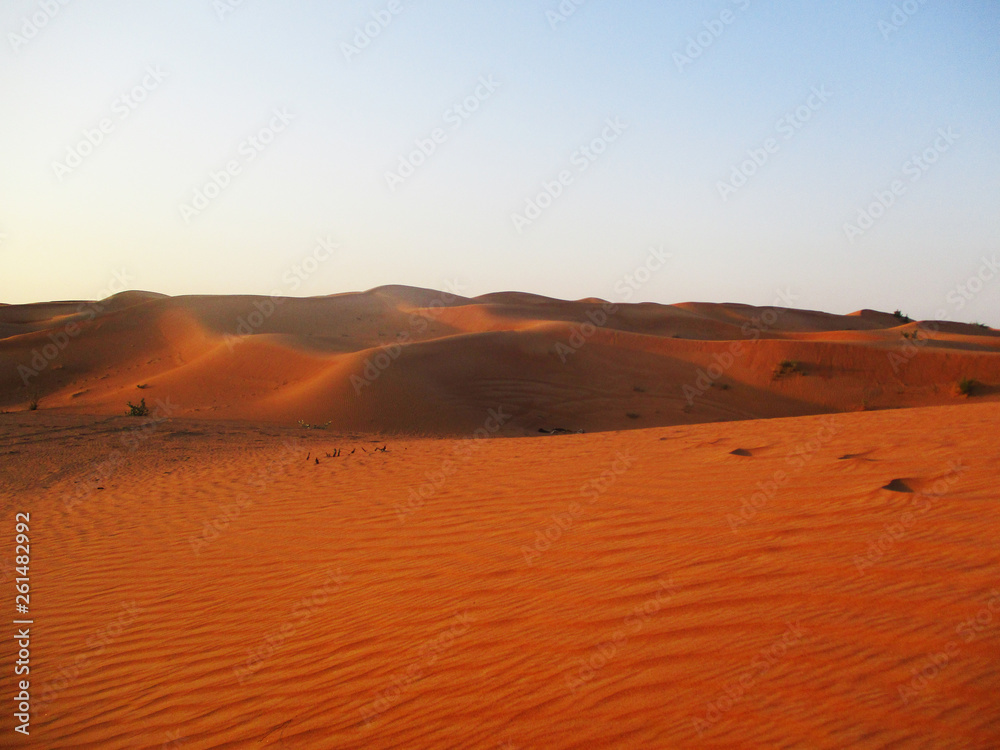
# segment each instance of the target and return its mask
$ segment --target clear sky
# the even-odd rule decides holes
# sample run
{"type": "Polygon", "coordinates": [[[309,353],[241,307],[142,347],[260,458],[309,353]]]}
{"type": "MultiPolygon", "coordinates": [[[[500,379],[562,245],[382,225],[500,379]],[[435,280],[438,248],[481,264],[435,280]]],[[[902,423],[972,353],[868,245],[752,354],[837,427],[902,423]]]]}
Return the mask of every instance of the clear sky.
{"type": "Polygon", "coordinates": [[[147,0],[9,0],[0,6],[0,262],[0,302],[97,298],[122,286],[168,293],[329,294],[397,283],[441,289],[451,283],[468,295],[512,289],[568,298],[595,296],[618,301],[771,303],[790,290],[795,306],[843,313],[866,307],[1000,326],[1000,272],[989,265],[1000,251],[1000,8],[996,0],[635,2],[603,0],[393,0],[283,3],[272,0],[147,0]],[[670,257],[643,270],[653,246],[670,257]]]}

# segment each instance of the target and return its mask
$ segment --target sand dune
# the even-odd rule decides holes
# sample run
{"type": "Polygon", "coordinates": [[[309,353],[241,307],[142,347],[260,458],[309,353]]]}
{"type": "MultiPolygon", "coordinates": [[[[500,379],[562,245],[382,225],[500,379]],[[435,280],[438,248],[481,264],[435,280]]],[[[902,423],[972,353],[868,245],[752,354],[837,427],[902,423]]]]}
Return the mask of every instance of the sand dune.
{"type": "MultiPolygon", "coordinates": [[[[992,748],[1000,746],[997,505],[1000,333],[972,325],[908,321],[869,309],[850,315],[739,305],[615,305],[595,298],[569,302],[509,291],[472,298],[410,287],[384,287],[367,292],[304,299],[123,294],[102,301],[0,306],[0,496],[6,529],[20,512],[31,513],[32,734],[17,746],[45,748],[775,748],[992,748]],[[125,404],[143,400],[151,411],[146,417],[123,416],[125,404]],[[969,394],[954,390],[963,377],[974,381],[969,394]]],[[[14,640],[6,637],[1,650],[4,694],[13,696],[14,640]]],[[[4,580],[15,581],[13,534],[2,539],[4,580]]],[[[13,737],[7,712],[0,736],[13,737]]]]}
{"type": "MultiPolygon", "coordinates": [[[[0,415],[4,528],[22,508],[32,509],[33,735],[17,746],[45,748],[491,748],[993,748],[999,745],[1000,554],[996,546],[999,403],[962,405],[654,428],[559,437],[491,439],[486,411],[478,415],[482,439],[388,439],[205,419],[138,420],[41,410],[0,415]]],[[[271,341],[272,333],[249,340],[233,357],[287,349],[281,366],[304,377],[314,372],[315,351],[271,341]]],[[[177,325],[196,378],[206,378],[218,353],[205,329],[177,325]]],[[[6,695],[15,651],[7,637],[0,652],[6,695]]],[[[412,346],[414,361],[385,373],[431,371],[412,346]]],[[[334,388],[338,377],[318,375],[309,396],[334,388]]],[[[493,333],[492,349],[521,334],[493,333]]],[[[161,375],[185,381],[183,362],[161,375]]],[[[3,538],[3,561],[13,559],[10,534],[3,538]]],[[[447,337],[426,344],[457,353],[447,337]]],[[[602,357],[603,347],[587,345],[580,355],[602,357]]]]}
{"type": "Polygon", "coordinates": [[[41,408],[101,415],[119,414],[139,398],[170,404],[174,416],[316,423],[365,432],[463,434],[475,429],[482,411],[503,400],[514,413],[509,434],[534,434],[540,429],[603,430],[955,403],[954,383],[965,377],[979,381],[976,399],[995,399],[1000,378],[1000,333],[975,326],[939,322],[907,323],[892,315],[866,310],[843,316],[811,311],[700,303],[617,305],[594,299],[570,302],[509,291],[470,299],[432,290],[391,285],[366,292],[313,298],[219,297],[171,297],[145,292],[126,292],[100,302],[64,302],[0,307],[0,409],[23,410],[37,394],[41,408]]]}

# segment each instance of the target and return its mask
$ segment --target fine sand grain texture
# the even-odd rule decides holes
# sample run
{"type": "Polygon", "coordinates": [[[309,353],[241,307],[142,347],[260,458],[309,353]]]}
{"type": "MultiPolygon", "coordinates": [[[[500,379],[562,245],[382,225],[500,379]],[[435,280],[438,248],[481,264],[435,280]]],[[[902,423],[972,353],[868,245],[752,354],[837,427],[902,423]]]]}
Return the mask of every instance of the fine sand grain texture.
{"type": "MultiPolygon", "coordinates": [[[[46,748],[720,748],[994,748],[1000,746],[1000,549],[997,544],[1000,403],[956,405],[522,438],[387,438],[232,421],[179,418],[157,421],[40,410],[0,415],[3,528],[23,509],[31,510],[33,734],[17,747],[46,748]]],[[[208,321],[159,309],[154,299],[144,313],[106,323],[109,352],[65,356],[118,362],[108,380],[163,379],[194,392],[217,353],[208,321]],[[135,353],[111,342],[145,316],[160,326],[162,338],[137,337],[135,353]],[[156,376],[142,363],[180,353],[156,376]]],[[[298,374],[302,394],[331,381],[321,356],[274,333],[259,345],[294,351],[280,365],[298,374]]],[[[2,639],[2,694],[12,696],[13,640],[2,639]]],[[[12,533],[0,540],[4,580],[11,581],[12,533]]],[[[639,353],[657,350],[640,334],[618,335],[639,353]]],[[[91,380],[96,407],[119,392],[91,380]]],[[[955,343],[953,357],[992,356],[955,343]]],[[[857,332],[873,349],[885,329],[857,332]]],[[[12,737],[9,704],[2,717],[2,737],[12,737]]],[[[766,344],[781,352],[800,343],[788,338],[766,344]]]]}

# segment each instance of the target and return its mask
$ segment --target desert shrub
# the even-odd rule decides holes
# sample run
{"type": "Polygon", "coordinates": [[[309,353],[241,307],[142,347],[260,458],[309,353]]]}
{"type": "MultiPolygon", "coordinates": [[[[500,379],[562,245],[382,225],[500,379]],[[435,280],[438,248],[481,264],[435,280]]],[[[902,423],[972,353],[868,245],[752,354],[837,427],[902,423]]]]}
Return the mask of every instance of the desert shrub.
{"type": "Polygon", "coordinates": [[[788,374],[805,374],[803,371],[799,362],[790,360],[784,360],[779,363],[775,369],[774,374],[775,377],[779,377],[788,374]]]}
{"type": "Polygon", "coordinates": [[[903,322],[911,322],[911,318],[907,315],[902,313],[901,310],[897,309],[892,314],[899,320],[903,322]]]}
{"type": "Polygon", "coordinates": [[[137,405],[127,401],[127,405],[129,409],[128,416],[139,417],[144,417],[149,415],[150,413],[149,409],[145,403],[145,399],[142,398],[139,405],[137,405]]]}
{"type": "Polygon", "coordinates": [[[331,421],[321,425],[317,424],[315,425],[307,423],[303,420],[299,420],[298,423],[299,426],[304,429],[320,429],[324,430],[329,428],[331,421]]]}
{"type": "Polygon", "coordinates": [[[966,377],[962,377],[956,384],[956,390],[958,394],[966,396],[971,396],[976,385],[976,381],[966,377]]]}

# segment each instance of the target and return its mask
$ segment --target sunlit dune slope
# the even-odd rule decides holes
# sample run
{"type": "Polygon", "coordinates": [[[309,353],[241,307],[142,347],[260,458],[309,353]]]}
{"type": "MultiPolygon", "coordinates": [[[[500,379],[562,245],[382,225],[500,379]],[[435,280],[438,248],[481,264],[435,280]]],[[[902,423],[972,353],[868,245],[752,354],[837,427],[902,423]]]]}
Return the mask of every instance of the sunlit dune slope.
{"type": "Polygon", "coordinates": [[[460,433],[474,429],[487,409],[505,406],[523,433],[541,429],[604,430],[736,419],[779,417],[862,409],[954,403],[956,383],[964,378],[977,381],[972,398],[995,399],[1000,385],[1000,333],[958,323],[906,322],[892,315],[865,310],[851,315],[731,304],[623,305],[592,299],[570,302],[509,291],[470,298],[445,292],[392,285],[365,292],[308,298],[233,296],[168,297],[146,292],[126,292],[100,302],[69,302],[0,306],[0,408],[24,410],[36,395],[41,408],[120,415],[128,402],[161,403],[174,415],[316,423],[366,431],[460,433]]]}

